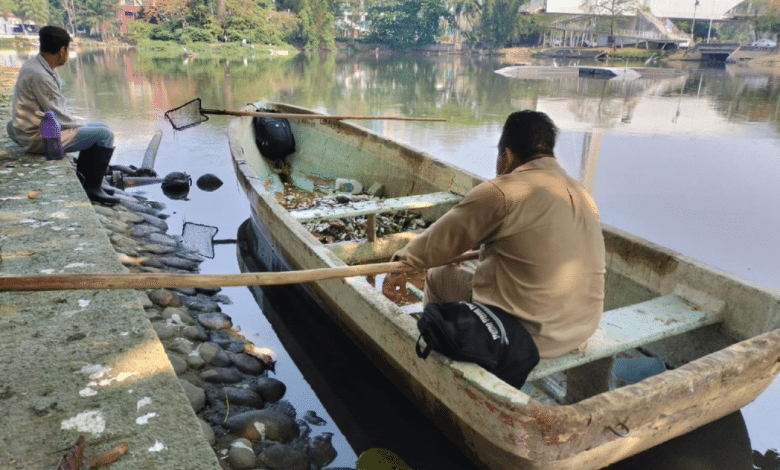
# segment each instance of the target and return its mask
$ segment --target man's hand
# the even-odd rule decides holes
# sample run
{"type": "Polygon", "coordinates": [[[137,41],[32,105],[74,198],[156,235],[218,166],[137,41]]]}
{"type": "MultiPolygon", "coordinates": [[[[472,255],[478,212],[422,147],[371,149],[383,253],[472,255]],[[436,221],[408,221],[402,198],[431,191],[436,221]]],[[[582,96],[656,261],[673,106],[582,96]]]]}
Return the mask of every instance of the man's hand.
{"type": "Polygon", "coordinates": [[[406,287],[407,279],[407,275],[404,273],[389,273],[386,277],[383,283],[383,294],[389,299],[395,302],[405,299],[408,294],[408,291],[406,287]]]}

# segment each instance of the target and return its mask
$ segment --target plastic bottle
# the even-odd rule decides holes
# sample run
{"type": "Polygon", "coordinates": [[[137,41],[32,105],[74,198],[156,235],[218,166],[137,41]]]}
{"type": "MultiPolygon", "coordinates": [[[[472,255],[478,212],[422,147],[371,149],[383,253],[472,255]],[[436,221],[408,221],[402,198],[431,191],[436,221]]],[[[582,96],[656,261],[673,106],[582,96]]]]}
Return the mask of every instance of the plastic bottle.
{"type": "Polygon", "coordinates": [[[61,127],[59,123],[56,119],[52,111],[46,111],[40,125],[41,134],[43,138],[45,150],[45,155],[47,160],[60,160],[64,158],[65,154],[62,148],[61,141],[61,127]]]}
{"type": "Polygon", "coordinates": [[[338,178],[335,182],[335,186],[336,192],[343,193],[359,194],[363,189],[362,184],[357,181],[353,179],[338,178]]]}

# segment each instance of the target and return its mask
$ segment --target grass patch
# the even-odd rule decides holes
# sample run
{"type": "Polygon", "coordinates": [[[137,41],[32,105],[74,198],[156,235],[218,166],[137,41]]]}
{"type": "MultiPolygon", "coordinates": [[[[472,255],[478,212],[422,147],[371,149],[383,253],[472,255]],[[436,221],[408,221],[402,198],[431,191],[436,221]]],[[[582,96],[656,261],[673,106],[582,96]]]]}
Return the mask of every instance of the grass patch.
{"type": "Polygon", "coordinates": [[[651,49],[643,49],[632,47],[627,47],[625,48],[618,48],[613,50],[609,48],[601,48],[606,52],[607,52],[612,59],[635,60],[639,60],[643,61],[648,59],[655,54],[657,58],[666,55],[666,51],[651,49]]]}
{"type": "Polygon", "coordinates": [[[176,42],[170,41],[144,40],[137,45],[138,54],[151,58],[172,58],[183,57],[232,59],[253,58],[263,58],[272,56],[272,52],[282,51],[282,56],[294,56],[299,51],[288,44],[278,45],[250,44],[244,45],[236,42],[224,43],[215,43],[193,42],[182,45],[176,42]]]}

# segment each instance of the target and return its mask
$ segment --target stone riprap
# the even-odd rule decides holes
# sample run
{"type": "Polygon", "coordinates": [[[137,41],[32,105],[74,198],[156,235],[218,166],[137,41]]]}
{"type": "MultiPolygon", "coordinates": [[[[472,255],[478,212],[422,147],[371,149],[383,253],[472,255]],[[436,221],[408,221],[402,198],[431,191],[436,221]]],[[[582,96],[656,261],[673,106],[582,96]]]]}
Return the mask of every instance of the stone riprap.
{"type": "MultiPolygon", "coordinates": [[[[299,419],[293,406],[283,398],[287,387],[280,381],[268,375],[273,368],[274,352],[253,345],[241,335],[229,316],[221,311],[220,304],[229,304],[231,300],[216,288],[188,288],[184,289],[151,289],[144,292],[143,306],[193,409],[201,420],[200,424],[223,466],[234,470],[255,469],[284,470],[298,468],[309,470],[321,469],[335,459],[336,452],[331,443],[331,434],[326,432],[312,436],[310,425],[320,426],[326,423],[310,409],[299,419]]],[[[164,206],[118,191],[121,204],[111,207],[96,205],[94,209],[123,264],[130,272],[164,272],[197,273],[202,257],[182,244],[181,237],[168,235],[160,222],[165,221],[164,206]],[[132,229],[143,224],[156,228],[137,232],[132,229]]]]}

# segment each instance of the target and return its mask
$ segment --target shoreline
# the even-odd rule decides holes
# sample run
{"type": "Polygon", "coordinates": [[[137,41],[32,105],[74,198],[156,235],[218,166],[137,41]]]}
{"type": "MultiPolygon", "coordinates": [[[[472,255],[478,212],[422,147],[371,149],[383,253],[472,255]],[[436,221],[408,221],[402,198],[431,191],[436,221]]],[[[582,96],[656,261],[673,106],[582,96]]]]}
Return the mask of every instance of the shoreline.
{"type": "MultiPolygon", "coordinates": [[[[268,376],[270,352],[259,350],[234,329],[230,317],[221,312],[219,304],[231,301],[217,289],[157,289],[151,287],[141,290],[26,292],[0,292],[0,376],[0,412],[7,417],[6,446],[0,449],[0,467],[35,470],[57,466],[57,460],[81,443],[85,462],[111,450],[118,459],[111,467],[118,470],[172,470],[180,468],[204,470],[266,468],[274,470],[323,468],[337,456],[328,432],[315,435],[311,428],[325,423],[310,410],[299,417],[294,407],[283,398],[287,389],[281,381],[268,376]]],[[[121,202],[111,207],[89,203],[68,159],[48,162],[42,156],[26,154],[4,134],[0,139],[0,269],[6,274],[54,273],[197,272],[202,258],[183,246],[179,237],[168,235],[164,205],[116,190],[121,202]]],[[[1,67],[0,92],[6,94],[15,81],[16,68],[1,67]]],[[[0,104],[0,119],[7,121],[10,116],[9,102],[0,104]]]]}

